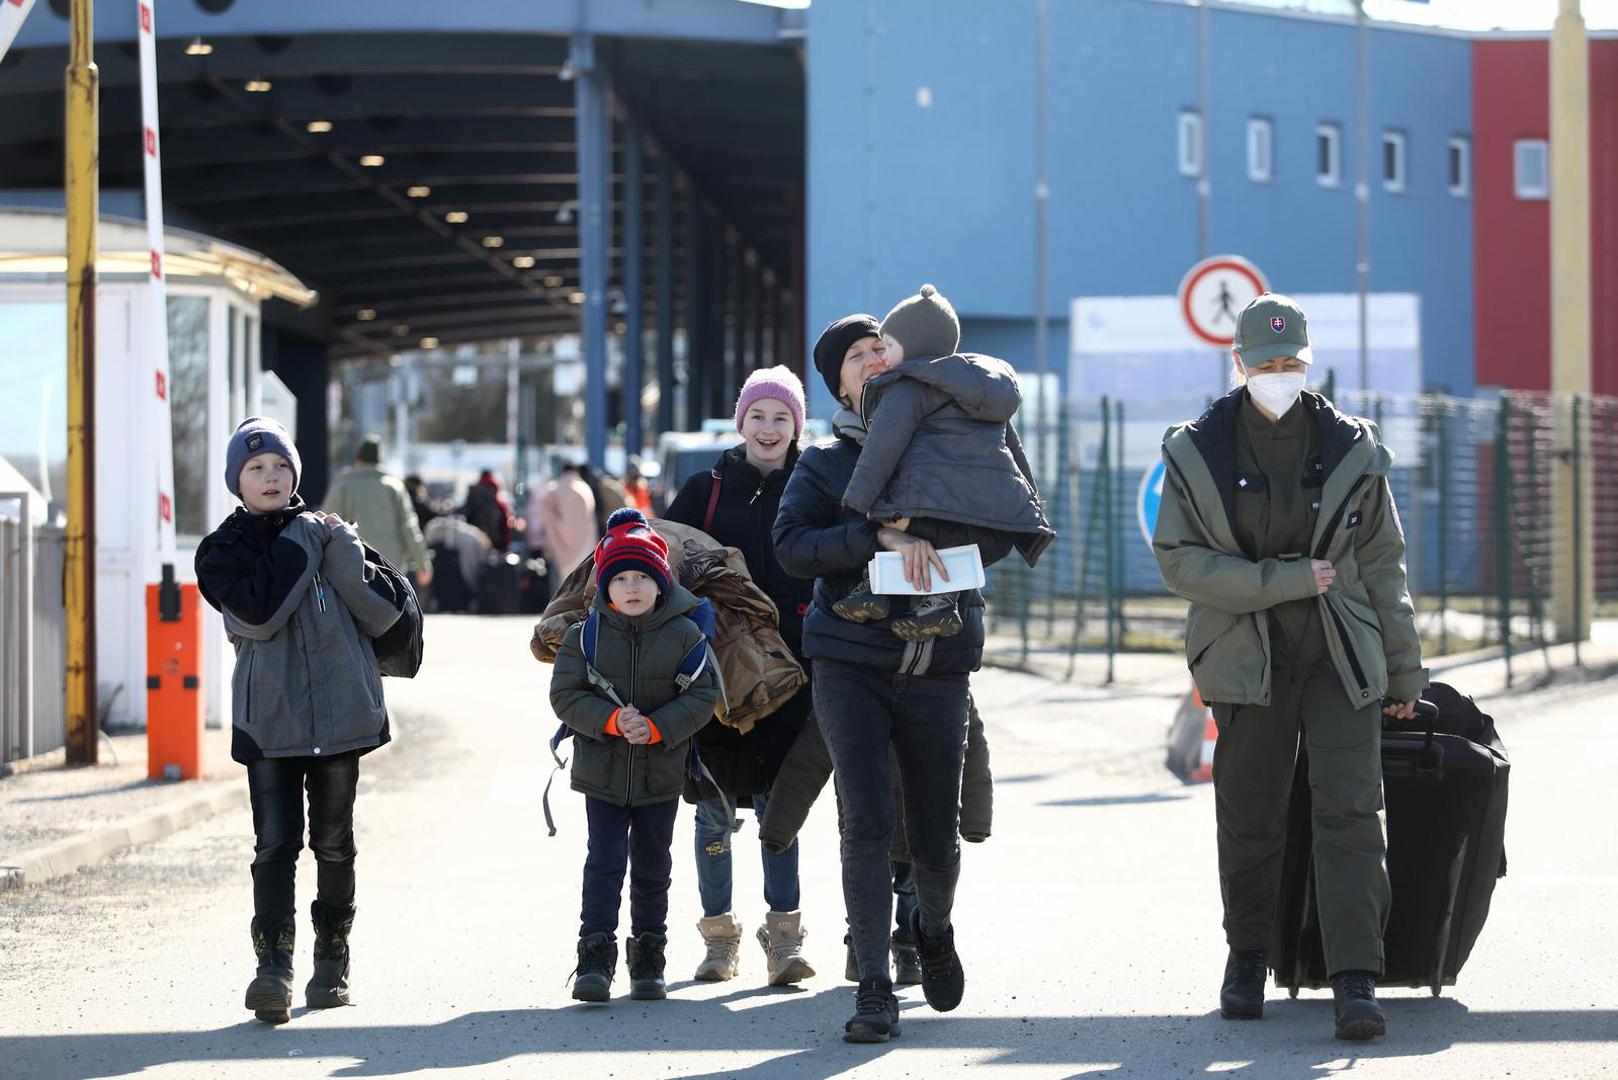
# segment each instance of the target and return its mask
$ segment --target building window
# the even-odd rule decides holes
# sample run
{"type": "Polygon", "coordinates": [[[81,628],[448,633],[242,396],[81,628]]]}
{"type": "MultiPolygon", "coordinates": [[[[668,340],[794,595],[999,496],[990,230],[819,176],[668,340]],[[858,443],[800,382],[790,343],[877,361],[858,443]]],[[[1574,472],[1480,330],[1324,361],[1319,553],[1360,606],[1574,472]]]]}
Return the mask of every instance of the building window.
{"type": "Polygon", "coordinates": [[[1203,141],[1202,118],[1199,112],[1192,110],[1184,110],[1179,113],[1177,127],[1177,144],[1178,166],[1181,175],[1191,177],[1201,176],[1203,165],[1203,141]]]}
{"type": "Polygon", "coordinates": [[[1325,123],[1318,126],[1316,132],[1316,173],[1317,181],[1321,186],[1335,188],[1341,186],[1341,127],[1334,123],[1325,123]]]}
{"type": "Polygon", "coordinates": [[[1543,139],[1521,139],[1514,142],[1514,160],[1515,192],[1517,199],[1548,199],[1549,191],[1548,143],[1543,139]]]}
{"type": "Polygon", "coordinates": [[[1457,136],[1449,138],[1447,146],[1447,166],[1448,190],[1451,195],[1464,198],[1470,194],[1471,180],[1471,143],[1469,137],[1457,136]]]}
{"type": "Polygon", "coordinates": [[[1267,118],[1253,117],[1247,121],[1247,168],[1249,179],[1256,182],[1270,182],[1273,177],[1273,121],[1267,118]]]}
{"type": "Polygon", "coordinates": [[[1407,185],[1406,138],[1405,133],[1398,131],[1385,131],[1382,137],[1382,163],[1383,183],[1385,190],[1394,193],[1404,193],[1407,185]]]}

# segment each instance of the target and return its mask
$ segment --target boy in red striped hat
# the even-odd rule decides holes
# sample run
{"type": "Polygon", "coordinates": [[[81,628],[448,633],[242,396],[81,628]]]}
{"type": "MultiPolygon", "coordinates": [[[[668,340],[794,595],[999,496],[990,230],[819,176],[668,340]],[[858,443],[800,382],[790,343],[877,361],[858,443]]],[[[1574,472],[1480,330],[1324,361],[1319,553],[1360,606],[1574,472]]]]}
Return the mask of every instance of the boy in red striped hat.
{"type": "Polygon", "coordinates": [[[557,651],[550,694],[553,711],[575,734],[570,786],[586,795],[588,841],[574,999],[607,1002],[617,960],[616,932],[625,870],[630,869],[631,935],[625,943],[633,999],[665,998],[664,971],[673,828],[686,776],[687,743],[712,717],[719,690],[713,669],[706,666],[682,693],[676,682],[682,659],[703,641],[703,633],[687,615],[701,602],[672,577],[666,542],[651,529],[639,509],[615,510],[595,551],[596,594],[592,603],[596,633],[593,656],[587,658],[583,642],[584,622],[571,628],[557,651]]]}

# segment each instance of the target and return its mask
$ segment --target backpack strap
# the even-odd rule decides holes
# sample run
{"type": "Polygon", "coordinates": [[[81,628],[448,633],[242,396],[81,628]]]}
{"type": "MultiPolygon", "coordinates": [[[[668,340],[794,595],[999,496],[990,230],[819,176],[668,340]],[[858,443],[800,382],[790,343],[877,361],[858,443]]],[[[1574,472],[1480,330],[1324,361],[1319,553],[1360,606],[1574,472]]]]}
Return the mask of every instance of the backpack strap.
{"type": "Polygon", "coordinates": [[[580,645],[585,662],[585,670],[587,681],[621,709],[625,705],[610,681],[600,674],[594,665],[600,624],[599,612],[591,609],[581,629],[580,645]]]}
{"type": "Polygon", "coordinates": [[[704,517],[703,531],[711,536],[711,531],[722,489],[722,475],[718,467],[710,471],[711,484],[709,497],[704,517]]]}
{"type": "Polygon", "coordinates": [[[548,777],[542,796],[542,808],[549,836],[554,837],[557,833],[549,801],[550,790],[556,774],[567,768],[570,759],[561,757],[558,751],[561,744],[571,733],[567,725],[562,722],[549,741],[550,751],[556,764],[548,777]]]}

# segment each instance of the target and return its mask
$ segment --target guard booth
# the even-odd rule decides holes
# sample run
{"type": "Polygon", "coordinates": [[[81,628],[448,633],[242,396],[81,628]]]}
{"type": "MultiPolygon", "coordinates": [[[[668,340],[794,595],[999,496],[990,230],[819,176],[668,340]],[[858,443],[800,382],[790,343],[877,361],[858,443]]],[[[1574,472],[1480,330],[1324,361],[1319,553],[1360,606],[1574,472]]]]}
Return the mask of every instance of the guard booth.
{"type": "MultiPolygon", "coordinates": [[[[107,725],[145,727],[147,671],[147,585],[159,580],[155,448],[162,436],[150,411],[135,406],[151,398],[149,387],[135,384],[150,367],[137,361],[147,327],[148,250],[138,196],[104,192],[100,227],[96,329],[95,459],[98,700],[107,725]]],[[[260,307],[272,296],[308,307],[316,296],[283,268],[252,251],[173,227],[165,233],[170,383],[178,581],[192,582],[196,544],[236,505],[223,483],[227,437],[243,416],[270,414],[294,430],[298,404],[277,377],[260,369],[260,307]]],[[[66,504],[66,356],[65,219],[60,207],[23,206],[0,193],[0,331],[7,345],[0,367],[0,454],[49,500],[54,515],[66,504]]],[[[203,702],[209,727],[228,722],[229,680],[233,659],[218,613],[204,607],[203,702]]]]}

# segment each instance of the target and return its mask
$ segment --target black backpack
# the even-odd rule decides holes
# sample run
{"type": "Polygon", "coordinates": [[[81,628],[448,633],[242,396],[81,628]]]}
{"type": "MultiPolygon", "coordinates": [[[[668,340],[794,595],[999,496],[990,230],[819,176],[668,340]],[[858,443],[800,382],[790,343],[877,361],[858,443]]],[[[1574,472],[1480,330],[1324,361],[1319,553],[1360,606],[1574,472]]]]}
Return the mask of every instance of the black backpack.
{"type": "Polygon", "coordinates": [[[369,545],[363,545],[365,558],[376,574],[385,579],[391,587],[400,616],[385,632],[371,639],[380,675],[412,679],[421,667],[424,651],[424,619],[413,585],[405,574],[369,545]]]}

